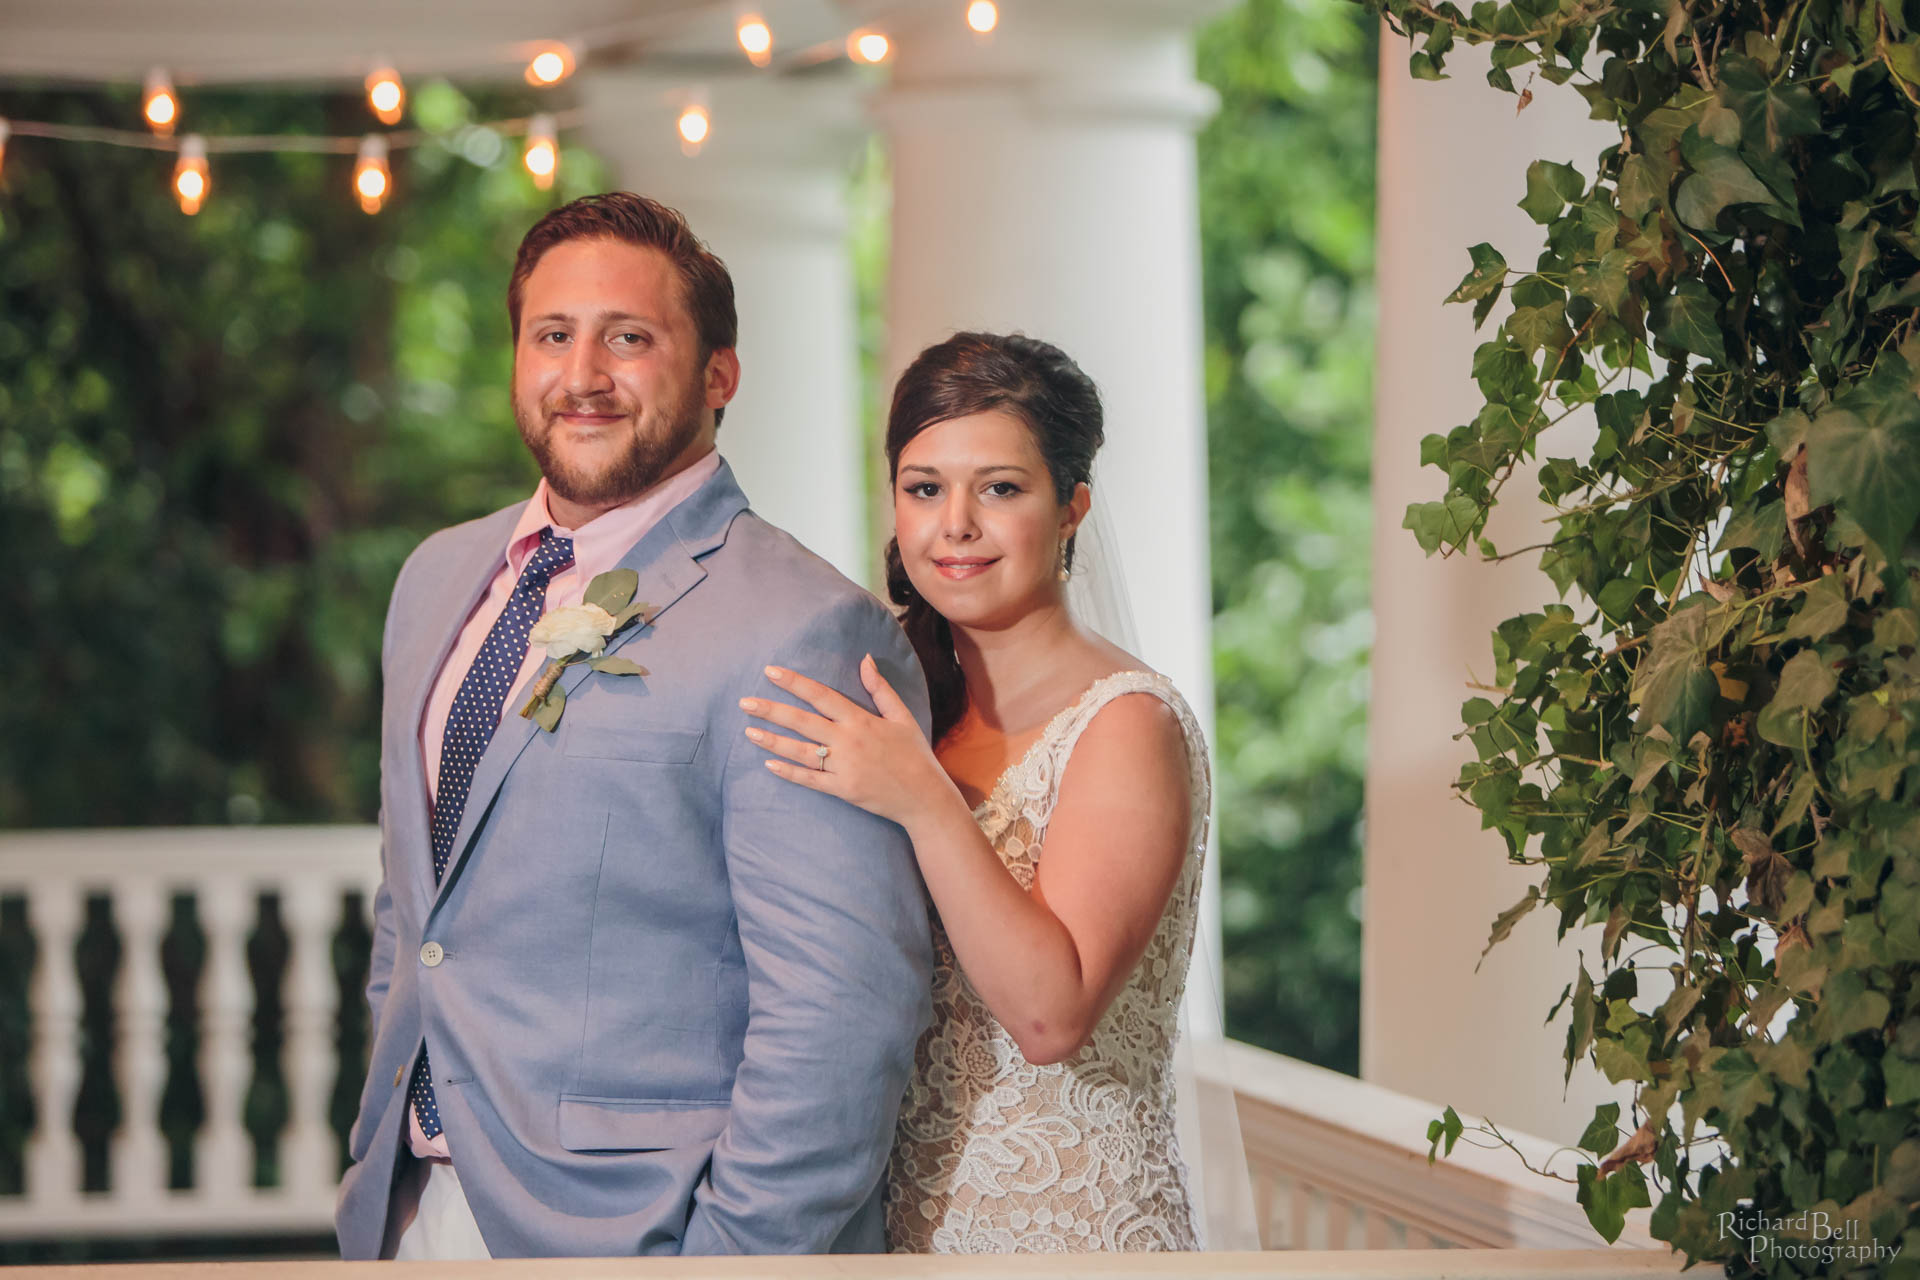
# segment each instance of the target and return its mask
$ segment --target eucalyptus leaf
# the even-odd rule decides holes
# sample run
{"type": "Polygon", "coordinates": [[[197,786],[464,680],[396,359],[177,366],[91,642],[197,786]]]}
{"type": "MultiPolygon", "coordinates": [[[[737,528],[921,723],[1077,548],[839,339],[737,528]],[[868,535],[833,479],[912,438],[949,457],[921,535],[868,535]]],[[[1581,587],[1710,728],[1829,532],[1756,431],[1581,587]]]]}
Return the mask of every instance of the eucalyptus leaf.
{"type": "Polygon", "coordinates": [[[533,706],[532,717],[544,731],[551,733],[556,730],[561,719],[566,702],[566,691],[562,686],[556,683],[544,698],[533,706]]]}
{"type": "Polygon", "coordinates": [[[584,594],[583,603],[597,605],[616,618],[633,597],[638,585],[638,572],[632,569],[618,568],[597,574],[589,583],[584,594]]]}
{"type": "Polygon", "coordinates": [[[594,658],[589,661],[590,668],[598,673],[627,676],[644,676],[650,673],[647,669],[627,658],[615,655],[594,658]]]}

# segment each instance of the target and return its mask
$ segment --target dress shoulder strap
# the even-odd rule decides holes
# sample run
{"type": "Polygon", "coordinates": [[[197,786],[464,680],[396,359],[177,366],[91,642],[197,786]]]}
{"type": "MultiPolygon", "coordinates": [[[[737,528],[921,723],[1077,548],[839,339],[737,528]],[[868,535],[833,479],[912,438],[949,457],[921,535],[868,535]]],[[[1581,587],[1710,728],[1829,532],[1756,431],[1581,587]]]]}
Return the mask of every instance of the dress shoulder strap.
{"type": "Polygon", "coordinates": [[[1170,679],[1160,673],[1141,670],[1123,670],[1103,677],[1090,686],[1077,702],[1060,713],[1045,731],[1046,742],[1040,763],[1045,782],[1041,813],[1035,815],[1041,824],[1050,814],[1067,762],[1079,738],[1103,708],[1123,695],[1139,692],[1152,694],[1167,704],[1180,721],[1187,746],[1190,782],[1203,814],[1210,800],[1210,772],[1205,737],[1191,708],[1170,679]]]}

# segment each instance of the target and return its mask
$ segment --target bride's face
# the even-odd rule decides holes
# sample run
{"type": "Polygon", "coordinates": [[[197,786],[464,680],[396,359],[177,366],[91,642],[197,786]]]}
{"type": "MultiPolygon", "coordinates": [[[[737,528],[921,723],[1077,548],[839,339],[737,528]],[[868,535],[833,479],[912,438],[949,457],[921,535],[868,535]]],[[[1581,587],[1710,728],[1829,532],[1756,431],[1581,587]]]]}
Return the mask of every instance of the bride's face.
{"type": "Polygon", "coordinates": [[[1009,625],[1036,608],[1057,604],[1061,595],[1059,548],[1078,521],[1076,510],[1058,501],[1053,481],[1031,431],[1017,417],[994,411],[944,421],[919,433],[901,451],[893,491],[895,527],[904,567],[917,592],[954,625],[990,628],[1009,625]]]}

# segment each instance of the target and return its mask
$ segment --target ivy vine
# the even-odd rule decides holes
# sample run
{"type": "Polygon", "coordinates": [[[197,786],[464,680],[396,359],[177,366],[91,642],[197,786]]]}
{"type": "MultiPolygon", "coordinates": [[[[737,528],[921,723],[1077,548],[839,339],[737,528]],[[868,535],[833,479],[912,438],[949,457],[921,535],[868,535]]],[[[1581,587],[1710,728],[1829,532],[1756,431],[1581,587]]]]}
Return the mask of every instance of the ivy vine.
{"type": "MultiPolygon", "coordinates": [[[[1422,461],[1446,471],[1445,496],[1408,507],[1405,524],[1428,553],[1501,555],[1483,533],[1489,509],[1555,420],[1590,405],[1599,429],[1590,457],[1542,460],[1539,491],[1557,512],[1539,562],[1563,601],[1503,622],[1493,635],[1498,697],[1472,697],[1461,710],[1477,755],[1455,784],[1541,882],[1493,924],[1491,948],[1536,908],[1603,930],[1592,968],[1584,955],[1554,1012],[1567,1011],[1566,1072],[1584,1060],[1635,1091],[1629,1114],[1604,1106],[1581,1136],[1580,1199],[1603,1236],[1617,1238],[1629,1208],[1652,1206],[1651,1232],[1693,1261],[1722,1261],[1732,1275],[1920,1275],[1920,612],[1915,611],[1920,507],[1920,237],[1915,138],[1920,109],[1920,0],[1519,0],[1473,4],[1366,0],[1415,41],[1412,75],[1438,79],[1454,42],[1491,45],[1489,83],[1530,101],[1535,80],[1573,87],[1619,134],[1587,179],[1575,167],[1542,159],[1528,167],[1522,208],[1545,229],[1545,248],[1528,269],[1479,244],[1451,301],[1472,305],[1478,327],[1504,295],[1512,306],[1472,361],[1485,404],[1475,420],[1422,440],[1422,461]]],[[[1450,1149],[1462,1126],[1450,1109],[1431,1134],[1450,1149]]]]}

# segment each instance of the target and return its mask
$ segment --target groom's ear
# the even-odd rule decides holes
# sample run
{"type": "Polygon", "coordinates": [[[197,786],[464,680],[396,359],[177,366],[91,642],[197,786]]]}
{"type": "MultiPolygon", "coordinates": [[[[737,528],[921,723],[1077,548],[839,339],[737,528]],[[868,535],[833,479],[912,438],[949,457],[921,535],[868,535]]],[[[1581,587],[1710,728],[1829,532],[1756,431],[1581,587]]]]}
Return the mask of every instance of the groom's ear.
{"type": "Polygon", "coordinates": [[[735,348],[718,348],[709,355],[704,373],[705,401],[706,407],[717,410],[725,407],[737,392],[741,374],[740,363],[735,348]]]}

